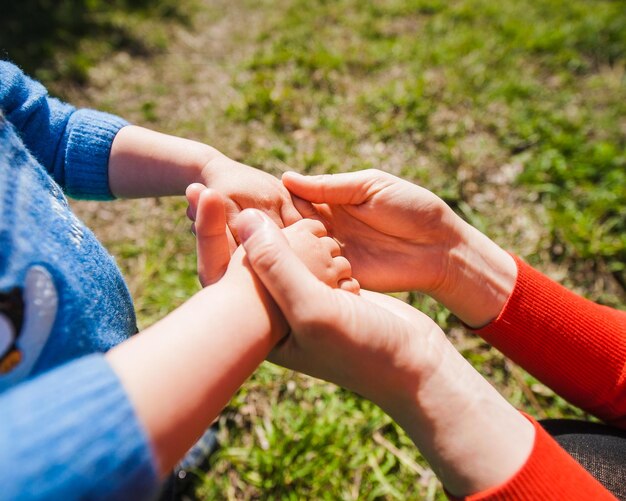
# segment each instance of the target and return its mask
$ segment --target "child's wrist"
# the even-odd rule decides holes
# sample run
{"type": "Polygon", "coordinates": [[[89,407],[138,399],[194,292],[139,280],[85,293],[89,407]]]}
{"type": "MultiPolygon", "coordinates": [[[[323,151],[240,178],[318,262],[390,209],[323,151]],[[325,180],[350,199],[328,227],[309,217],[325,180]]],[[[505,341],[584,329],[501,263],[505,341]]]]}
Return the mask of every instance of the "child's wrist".
{"type": "MultiPolygon", "coordinates": [[[[242,328],[255,328],[257,332],[270,341],[272,348],[287,332],[288,327],[281,311],[263,285],[245,261],[232,263],[223,278],[213,286],[219,296],[225,296],[230,298],[235,310],[233,314],[237,317],[237,321],[242,322],[242,328]]],[[[238,259],[235,255],[233,259],[238,259]]]]}
{"type": "Polygon", "coordinates": [[[197,182],[201,183],[210,188],[214,185],[214,180],[223,166],[223,162],[219,160],[231,160],[227,156],[218,150],[208,145],[204,145],[206,148],[203,154],[202,161],[199,165],[197,182]]]}

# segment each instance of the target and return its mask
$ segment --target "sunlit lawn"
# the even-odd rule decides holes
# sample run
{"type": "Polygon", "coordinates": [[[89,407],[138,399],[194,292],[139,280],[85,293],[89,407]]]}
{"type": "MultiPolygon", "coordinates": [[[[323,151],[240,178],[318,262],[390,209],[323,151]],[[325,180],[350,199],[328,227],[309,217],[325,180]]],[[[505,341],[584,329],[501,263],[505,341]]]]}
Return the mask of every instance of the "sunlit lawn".
{"type": "MultiPolygon", "coordinates": [[[[178,6],[186,15],[155,19],[155,15],[135,16],[129,27],[152,41],[147,54],[97,42],[96,56],[88,52],[94,41],[79,44],[86,53],[79,74],[87,83],[71,84],[71,75],[46,72],[55,91],[76,102],[113,111],[147,126],[209,142],[233,157],[276,174],[288,169],[311,173],[337,172],[377,166],[436,191],[470,222],[559,281],[594,300],[624,309],[626,240],[626,10],[621,2],[537,0],[533,2],[473,0],[443,1],[208,1],[190,0],[178,6]]],[[[443,499],[439,484],[407,437],[379,409],[348,391],[266,364],[249,380],[222,415],[222,447],[207,472],[199,472],[194,494],[202,498],[269,499],[443,499]]],[[[133,290],[142,326],[147,326],[197,290],[193,244],[181,199],[77,206],[119,260],[133,290]]],[[[464,330],[450,313],[418,294],[402,296],[437,319],[463,354],[516,406],[538,417],[582,416],[545,387],[464,330]]]]}

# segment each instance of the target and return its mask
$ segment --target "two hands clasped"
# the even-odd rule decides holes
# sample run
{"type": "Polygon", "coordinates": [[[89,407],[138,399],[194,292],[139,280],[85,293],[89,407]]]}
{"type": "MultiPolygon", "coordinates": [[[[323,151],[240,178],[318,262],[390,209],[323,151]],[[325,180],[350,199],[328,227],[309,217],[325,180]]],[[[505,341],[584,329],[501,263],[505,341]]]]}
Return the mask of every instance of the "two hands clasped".
{"type": "Polygon", "coordinates": [[[195,223],[199,277],[204,288],[165,318],[108,352],[107,359],[121,380],[148,435],[161,475],[165,476],[228,402],[236,390],[265,359],[348,388],[375,402],[403,427],[452,495],[469,495],[504,483],[524,465],[534,444],[534,427],[460,356],[431,318],[382,292],[415,290],[431,295],[471,327],[484,326],[499,315],[515,284],[517,269],[513,257],[459,217],[437,196],[418,186],[378,170],[309,177],[287,172],[281,182],[270,175],[238,163],[199,143],[185,143],[185,148],[157,148],[176,138],[142,134],[142,129],[123,128],[111,152],[110,183],[114,195],[132,197],[158,193],[163,185],[174,193],[187,189],[188,215],[195,223]],[[137,142],[153,141],[143,151],[177,151],[187,158],[159,158],[163,165],[161,182],[148,187],[130,180],[129,171],[140,173],[137,163],[156,161],[135,155],[137,142]],[[196,169],[170,176],[166,165],[172,163],[201,166],[199,178],[196,169]],[[164,394],[169,402],[163,410],[164,394]]]}
{"type": "MultiPolygon", "coordinates": [[[[336,383],[374,401],[406,431],[451,496],[460,497],[493,492],[528,471],[539,471],[535,461],[543,436],[533,421],[516,410],[458,353],[435,322],[407,304],[383,293],[411,290],[430,295],[471,328],[491,327],[507,316],[506,306],[518,284],[518,262],[507,252],[457,215],[442,199],[426,189],[377,169],[317,177],[286,173],[282,180],[234,161],[208,146],[125,126],[116,136],[109,165],[109,182],[114,196],[125,197],[186,193],[189,202],[188,217],[194,221],[201,290],[160,321],[107,352],[107,360],[122,383],[150,443],[157,470],[163,479],[228,403],[234,393],[264,360],[336,383]],[[142,171],[157,172],[147,183],[140,182],[142,171]]],[[[600,492],[603,488],[585,476],[590,492],[600,492]]],[[[563,452],[554,463],[570,465],[568,456],[563,452]]],[[[560,455],[561,448],[549,446],[545,449],[560,455]]]]}
{"type": "Polygon", "coordinates": [[[109,169],[111,192],[121,198],[186,193],[197,239],[198,271],[203,288],[171,314],[107,353],[107,359],[119,377],[150,440],[160,475],[165,476],[229,401],[236,390],[265,359],[348,388],[375,402],[405,429],[450,493],[461,497],[502,484],[518,471],[532,452],[535,428],[462,358],[431,319],[410,306],[381,292],[416,290],[431,295],[470,326],[479,327],[498,317],[514,286],[518,268],[510,255],[461,219],[438,197],[425,189],[378,170],[319,176],[284,175],[282,180],[233,161],[208,146],[126,126],[113,144],[109,169]],[[142,182],[144,169],[160,173],[142,182]],[[160,155],[137,155],[137,151],[161,151],[160,155]],[[168,165],[191,166],[171,172],[168,165]]]}
{"type": "MultiPolygon", "coordinates": [[[[20,242],[3,250],[8,261],[4,278],[21,288],[26,267],[43,259],[63,285],[63,315],[36,335],[51,336],[49,355],[33,378],[3,393],[9,414],[0,463],[7,465],[4,486],[26,498],[115,496],[133,497],[135,488],[145,495],[170,473],[255,369],[266,359],[349,388],[378,404],[407,432],[452,496],[489,493],[522,478],[512,491],[526,500],[556,479],[567,498],[591,499],[605,490],[531,421],[515,410],[465,361],[430,318],[384,292],[415,291],[427,294],[445,306],[469,327],[505,330],[502,340],[527,365],[581,407],[606,420],[623,423],[623,314],[581,299],[534,273],[465,221],[432,192],[379,170],[320,176],[283,175],[282,180],[233,160],[208,145],[126,124],[122,119],[90,110],[77,110],[48,96],[43,88],[9,63],[0,61],[0,124],[2,172],[17,183],[5,183],[5,240],[20,242]],[[91,234],[82,247],[73,240],[75,221],[54,183],[71,195],[97,199],[154,197],[186,194],[197,237],[198,272],[203,288],[166,316],[135,336],[131,301],[117,267],[91,234]],[[20,240],[28,225],[17,220],[21,210],[32,219],[51,216],[60,238],[48,231],[20,240]],[[78,423],[68,402],[78,403],[99,421],[78,423]],[[11,408],[26,409],[43,399],[47,403],[31,421],[11,408]],[[106,353],[60,366],[63,360],[97,351],[112,346],[106,353]],[[86,444],[94,445],[77,465],[69,451],[82,451],[86,444]],[[67,353],[76,325],[83,326],[77,346],[67,353]],[[95,385],[80,385],[85,374],[95,374],[95,385]],[[566,320],[551,323],[550,318],[563,312],[566,320]],[[23,475],[16,475],[13,465],[24,463],[23,475]],[[575,483],[563,478],[562,472],[574,472],[575,483]],[[31,204],[30,194],[42,196],[42,203],[31,204]],[[98,410],[115,406],[112,418],[98,410]],[[537,481],[545,467],[553,464],[554,468],[537,481]],[[595,377],[606,360],[606,375],[595,377]],[[57,398],[66,388],[71,399],[57,398]],[[73,311],[84,308],[77,323],[73,311]]],[[[12,336],[21,330],[14,321],[3,329],[12,336]]]]}
{"type": "Polygon", "coordinates": [[[277,219],[253,208],[229,216],[227,202],[219,192],[196,183],[187,187],[188,211],[197,239],[198,271],[203,287],[231,287],[236,295],[252,288],[269,320],[267,359],[279,365],[336,383],[374,401],[407,431],[452,495],[467,495],[503,483],[524,463],[533,444],[534,428],[511,406],[460,356],[433,320],[401,301],[379,292],[411,290],[425,291],[451,308],[470,325],[483,326],[498,315],[515,281],[513,260],[482,235],[458,218],[439,198],[427,190],[380,171],[372,170],[357,173],[307,177],[289,172],[282,178],[303,218],[280,230],[277,219]],[[470,255],[477,250],[489,254],[506,271],[495,277],[489,291],[478,291],[476,286],[463,290],[474,277],[463,277],[455,269],[470,259],[487,260],[490,256],[470,255]]]}

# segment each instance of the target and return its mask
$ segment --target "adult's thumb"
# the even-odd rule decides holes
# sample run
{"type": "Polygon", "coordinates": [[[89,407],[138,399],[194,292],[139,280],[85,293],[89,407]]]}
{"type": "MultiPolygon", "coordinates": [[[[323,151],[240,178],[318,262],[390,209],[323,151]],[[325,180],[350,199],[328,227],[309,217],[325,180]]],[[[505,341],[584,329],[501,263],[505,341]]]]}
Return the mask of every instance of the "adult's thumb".
{"type": "Polygon", "coordinates": [[[329,174],[306,176],[293,172],[287,172],[283,174],[282,181],[285,187],[294,195],[310,202],[344,205],[357,205],[366,201],[371,195],[370,191],[376,180],[376,173],[372,170],[349,173],[329,174]]]}
{"type": "Polygon", "coordinates": [[[292,250],[282,232],[265,214],[255,209],[246,209],[240,213],[235,222],[241,242],[246,252],[248,260],[252,268],[284,314],[289,323],[300,315],[311,303],[316,291],[325,286],[314,276],[292,250]]]}

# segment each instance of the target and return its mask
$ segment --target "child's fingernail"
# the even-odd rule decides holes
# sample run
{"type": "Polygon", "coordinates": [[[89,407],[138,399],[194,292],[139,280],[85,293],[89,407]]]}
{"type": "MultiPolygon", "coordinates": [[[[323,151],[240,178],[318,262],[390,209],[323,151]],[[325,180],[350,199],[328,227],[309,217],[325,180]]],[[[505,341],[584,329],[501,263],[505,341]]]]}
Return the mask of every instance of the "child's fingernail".
{"type": "Polygon", "coordinates": [[[360,295],[360,284],[355,278],[351,278],[341,280],[338,284],[338,288],[352,293],[356,295],[360,295]]]}
{"type": "Polygon", "coordinates": [[[237,225],[239,238],[241,242],[245,242],[252,234],[267,224],[267,220],[259,210],[249,209],[244,211],[239,215],[237,225]]]}

